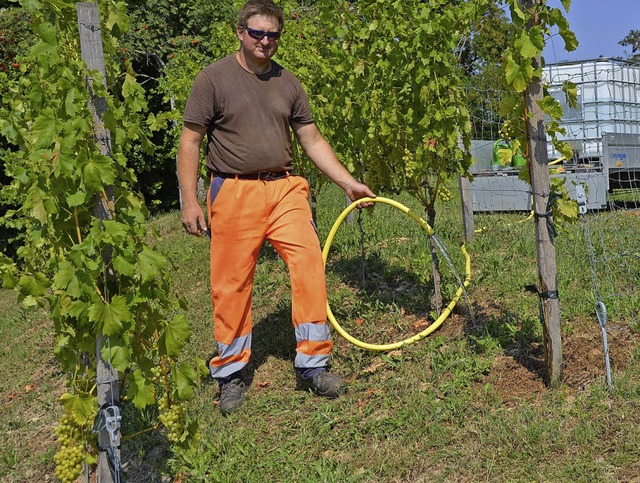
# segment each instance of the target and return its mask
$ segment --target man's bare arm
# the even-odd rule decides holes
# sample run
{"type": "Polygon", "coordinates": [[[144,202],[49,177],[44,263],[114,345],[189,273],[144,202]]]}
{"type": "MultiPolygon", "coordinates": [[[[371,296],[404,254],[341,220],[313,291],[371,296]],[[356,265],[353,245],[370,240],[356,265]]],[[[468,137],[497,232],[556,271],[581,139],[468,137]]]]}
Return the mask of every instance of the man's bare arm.
{"type": "MultiPolygon", "coordinates": [[[[364,197],[370,197],[374,198],[376,196],[365,184],[358,182],[340,162],[329,144],[320,133],[315,124],[295,125],[293,129],[302,147],[307,155],[322,173],[343,189],[349,198],[354,201],[364,197]]],[[[362,206],[370,206],[372,203],[363,203],[362,206]]]]}
{"type": "Polygon", "coordinates": [[[181,219],[183,226],[188,233],[201,236],[207,225],[203,210],[199,205],[197,199],[197,184],[200,158],[200,146],[206,131],[206,127],[195,124],[185,122],[183,128],[180,139],[177,164],[178,168],[178,174],[181,196],[181,219]]]}

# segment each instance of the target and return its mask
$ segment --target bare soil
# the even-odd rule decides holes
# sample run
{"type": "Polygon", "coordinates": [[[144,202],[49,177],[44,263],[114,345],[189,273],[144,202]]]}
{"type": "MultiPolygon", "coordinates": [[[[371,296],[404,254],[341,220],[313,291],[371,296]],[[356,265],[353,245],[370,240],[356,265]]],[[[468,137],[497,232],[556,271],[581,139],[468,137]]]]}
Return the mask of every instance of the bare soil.
{"type": "MultiPolygon", "coordinates": [[[[544,349],[542,343],[536,342],[524,347],[509,348],[494,358],[494,362],[485,382],[490,382],[500,396],[505,405],[516,405],[525,400],[534,401],[548,389],[544,349]]],[[[597,321],[571,321],[572,332],[562,334],[562,353],[563,357],[562,380],[564,387],[570,392],[584,391],[593,383],[606,381],[605,358],[602,332],[597,321]]],[[[632,351],[640,349],[640,334],[626,325],[610,325],[606,328],[610,367],[613,374],[625,369],[632,357],[632,351]]],[[[468,318],[454,314],[441,328],[441,333],[462,338],[469,329],[468,318]]],[[[480,314],[476,313],[476,323],[481,324],[483,317],[492,312],[492,308],[481,309],[480,314]]]]}

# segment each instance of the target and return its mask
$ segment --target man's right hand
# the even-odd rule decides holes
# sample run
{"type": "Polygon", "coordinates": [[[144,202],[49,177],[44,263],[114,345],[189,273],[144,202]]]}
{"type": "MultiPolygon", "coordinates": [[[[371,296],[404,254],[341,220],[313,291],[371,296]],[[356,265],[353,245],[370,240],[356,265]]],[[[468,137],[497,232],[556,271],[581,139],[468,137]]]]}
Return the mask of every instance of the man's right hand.
{"type": "Polygon", "coordinates": [[[198,204],[188,207],[183,207],[181,211],[181,220],[186,232],[198,236],[202,236],[203,233],[208,230],[206,220],[202,209],[198,204]]]}
{"type": "Polygon", "coordinates": [[[205,127],[185,122],[181,135],[178,156],[178,176],[180,188],[180,194],[182,202],[181,219],[183,226],[188,233],[198,236],[202,236],[203,232],[207,231],[207,223],[202,209],[197,201],[197,185],[199,162],[200,145],[206,130],[205,127]]]}

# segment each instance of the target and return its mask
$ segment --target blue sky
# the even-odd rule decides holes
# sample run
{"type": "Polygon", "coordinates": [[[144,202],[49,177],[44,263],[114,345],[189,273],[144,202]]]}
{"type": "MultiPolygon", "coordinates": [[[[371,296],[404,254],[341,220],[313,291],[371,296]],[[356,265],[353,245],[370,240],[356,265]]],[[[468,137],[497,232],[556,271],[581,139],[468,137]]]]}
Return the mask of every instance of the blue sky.
{"type": "MultiPolygon", "coordinates": [[[[606,57],[625,57],[624,52],[630,50],[617,44],[633,29],[640,30],[640,0],[572,0],[570,13],[565,15],[569,22],[571,30],[575,33],[580,43],[577,49],[572,52],[565,51],[563,39],[557,35],[549,39],[543,54],[547,63],[552,63],[564,61],[585,60],[593,59],[602,55],[606,57]]],[[[562,8],[560,0],[548,0],[549,6],[562,8]]]]}

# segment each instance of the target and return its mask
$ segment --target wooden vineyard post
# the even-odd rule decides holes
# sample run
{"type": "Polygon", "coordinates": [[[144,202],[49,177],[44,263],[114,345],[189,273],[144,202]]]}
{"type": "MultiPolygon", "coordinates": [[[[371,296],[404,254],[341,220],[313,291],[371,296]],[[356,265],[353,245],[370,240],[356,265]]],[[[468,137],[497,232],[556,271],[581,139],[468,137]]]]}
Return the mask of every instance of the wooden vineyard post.
{"type": "Polygon", "coordinates": [[[464,227],[464,237],[466,242],[468,243],[473,241],[475,237],[475,233],[473,209],[471,195],[471,188],[469,179],[459,175],[459,186],[461,198],[463,223],[464,227]]]}
{"type": "MultiPolygon", "coordinates": [[[[97,357],[97,391],[98,405],[103,416],[98,415],[98,419],[110,429],[98,431],[99,456],[98,460],[97,479],[99,483],[120,482],[120,455],[119,446],[120,442],[119,423],[119,383],[117,371],[102,356],[102,347],[109,341],[101,333],[97,335],[96,349],[97,357]],[[109,460],[116,463],[110,468],[109,460]]],[[[102,76],[102,83],[106,82],[104,56],[98,7],[97,3],[91,2],[76,3],[82,58],[89,69],[98,71],[102,76]]],[[[94,126],[94,135],[101,154],[107,156],[111,156],[111,135],[104,125],[103,114],[106,109],[106,99],[91,94],[90,107],[93,114],[94,126]]],[[[95,201],[94,215],[101,220],[111,219],[109,204],[114,201],[112,188],[106,190],[108,199],[97,197],[95,201]]],[[[111,253],[102,253],[105,266],[109,265],[111,253]]],[[[89,91],[93,91],[92,86],[93,80],[88,76],[87,80],[89,91]]],[[[105,271],[105,279],[111,275],[105,271]]]]}
{"type": "MultiPolygon", "coordinates": [[[[562,348],[558,291],[556,257],[550,202],[550,178],[548,164],[547,144],[543,113],[537,102],[543,99],[542,79],[535,77],[525,91],[525,105],[526,139],[534,208],[535,225],[537,248],[537,260],[539,280],[540,314],[544,332],[545,359],[548,381],[552,385],[560,382],[562,378],[562,348]]],[[[521,0],[524,8],[530,11],[540,0],[521,0]]],[[[533,69],[540,69],[541,59],[539,55],[533,62],[533,69]]]]}
{"type": "MultiPolygon", "coordinates": [[[[473,208],[472,202],[470,181],[468,177],[459,176],[459,187],[461,199],[463,225],[465,242],[469,243],[473,241],[475,237],[475,230],[473,208]]],[[[462,151],[465,149],[462,137],[459,133],[458,138],[458,145],[462,151]]]]}

